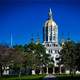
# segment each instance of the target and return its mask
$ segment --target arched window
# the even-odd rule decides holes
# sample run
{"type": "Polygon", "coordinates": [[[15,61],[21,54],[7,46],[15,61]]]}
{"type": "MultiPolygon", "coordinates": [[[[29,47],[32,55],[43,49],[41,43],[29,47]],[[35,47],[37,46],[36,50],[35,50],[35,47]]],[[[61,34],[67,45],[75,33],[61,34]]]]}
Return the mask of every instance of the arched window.
{"type": "Polygon", "coordinates": [[[49,47],[49,44],[45,45],[48,47],[49,47]]]}

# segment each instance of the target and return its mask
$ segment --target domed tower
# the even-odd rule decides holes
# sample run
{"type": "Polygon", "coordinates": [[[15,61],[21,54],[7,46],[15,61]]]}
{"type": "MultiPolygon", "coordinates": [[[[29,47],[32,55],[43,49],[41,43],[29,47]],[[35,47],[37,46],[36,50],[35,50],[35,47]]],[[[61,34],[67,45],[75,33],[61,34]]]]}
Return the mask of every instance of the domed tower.
{"type": "Polygon", "coordinates": [[[45,22],[44,29],[44,42],[54,42],[57,46],[58,40],[58,28],[55,22],[52,17],[52,12],[50,8],[48,15],[49,16],[48,20],[45,22]]]}
{"type": "Polygon", "coordinates": [[[56,66],[58,62],[57,58],[58,59],[59,58],[59,54],[58,53],[60,49],[58,43],[58,27],[56,23],[55,22],[52,17],[52,13],[51,9],[49,9],[48,18],[48,19],[45,23],[43,29],[43,44],[46,48],[46,53],[51,54],[51,58],[52,57],[54,61],[54,65],[56,66]]]}

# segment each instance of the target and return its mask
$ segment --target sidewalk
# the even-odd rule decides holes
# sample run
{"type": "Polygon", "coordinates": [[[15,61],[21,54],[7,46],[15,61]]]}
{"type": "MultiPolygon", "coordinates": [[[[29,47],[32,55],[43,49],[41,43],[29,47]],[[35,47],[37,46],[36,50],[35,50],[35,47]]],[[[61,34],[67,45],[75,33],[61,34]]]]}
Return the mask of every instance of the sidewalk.
{"type": "Polygon", "coordinates": [[[53,75],[53,74],[49,74],[45,76],[43,80],[56,80],[56,76],[53,75]]]}

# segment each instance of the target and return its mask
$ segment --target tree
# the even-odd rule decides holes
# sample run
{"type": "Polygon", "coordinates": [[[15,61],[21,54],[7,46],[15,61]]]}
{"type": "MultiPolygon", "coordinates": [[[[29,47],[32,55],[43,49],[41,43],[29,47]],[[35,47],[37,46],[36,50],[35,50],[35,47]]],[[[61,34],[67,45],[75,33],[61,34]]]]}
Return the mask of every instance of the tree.
{"type": "MultiPolygon", "coordinates": [[[[39,44],[36,45],[36,53],[37,57],[39,60],[38,66],[39,64],[40,69],[43,67],[47,68],[48,65],[52,65],[53,63],[53,61],[51,57],[50,59],[51,55],[46,53],[46,49],[43,45],[39,43],[39,44]]],[[[45,72],[45,71],[44,70],[44,72],[45,72]]]]}
{"type": "Polygon", "coordinates": [[[24,67],[26,60],[24,52],[25,48],[24,50],[24,46],[20,45],[15,45],[13,49],[15,50],[13,51],[14,55],[13,59],[14,67],[15,69],[19,68],[19,78],[21,74],[21,72],[22,67],[24,67]]]}
{"type": "Polygon", "coordinates": [[[33,69],[37,69],[36,68],[38,69],[39,68],[40,70],[41,66],[45,65],[45,67],[47,63],[48,65],[50,55],[48,54],[46,54],[45,47],[41,44],[36,44],[31,42],[30,44],[24,46],[25,50],[25,55],[27,59],[27,63],[26,61],[27,66],[29,66],[33,69]]]}
{"type": "Polygon", "coordinates": [[[79,70],[80,72],[80,43],[79,42],[77,43],[76,44],[75,52],[76,56],[76,66],[77,70],[79,70]]]}
{"type": "Polygon", "coordinates": [[[13,48],[20,52],[24,52],[24,50],[25,50],[23,45],[14,45],[13,48]]]}
{"type": "Polygon", "coordinates": [[[28,74],[31,74],[31,70],[33,67],[36,61],[34,60],[36,59],[35,56],[35,45],[36,47],[35,43],[31,42],[32,43],[26,44],[24,46],[24,50],[25,60],[26,58],[25,63],[25,70],[27,67],[28,71],[28,74]]]}
{"type": "Polygon", "coordinates": [[[3,71],[2,67],[6,65],[9,60],[8,61],[9,55],[6,51],[8,50],[8,47],[9,49],[8,45],[6,45],[0,44],[0,74],[2,77],[3,71]]]}
{"type": "Polygon", "coordinates": [[[39,69],[42,70],[42,67],[45,66],[46,67],[50,60],[49,56],[50,58],[50,55],[48,54],[46,54],[46,50],[44,46],[41,44],[37,44],[36,47],[35,56],[36,54],[36,66],[39,66],[39,69]]]}
{"type": "Polygon", "coordinates": [[[75,43],[72,41],[67,41],[63,44],[65,44],[63,48],[60,52],[60,54],[62,62],[65,66],[65,68],[70,70],[70,75],[71,73],[71,72],[75,70],[76,62],[75,63],[76,58],[75,55],[76,57],[75,50],[75,43]]]}
{"type": "Polygon", "coordinates": [[[3,67],[5,71],[5,67],[9,67],[10,69],[10,65],[12,64],[12,61],[14,65],[17,64],[17,65],[21,65],[24,61],[24,59],[25,61],[24,56],[21,51],[16,48],[11,48],[5,45],[2,45],[1,43],[0,48],[0,67],[1,77],[3,73],[3,69],[2,69],[3,67]]]}

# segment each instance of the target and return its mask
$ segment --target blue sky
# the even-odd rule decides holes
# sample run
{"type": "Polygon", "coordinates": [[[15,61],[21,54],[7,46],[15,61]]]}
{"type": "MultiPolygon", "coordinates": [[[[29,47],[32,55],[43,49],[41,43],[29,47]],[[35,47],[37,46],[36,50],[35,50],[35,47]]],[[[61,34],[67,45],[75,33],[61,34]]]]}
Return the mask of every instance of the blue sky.
{"type": "Polygon", "coordinates": [[[64,38],[66,39],[68,37],[68,33],[70,33],[70,37],[71,39],[76,41],[80,41],[80,11],[79,0],[0,0],[0,43],[6,43],[10,44],[10,33],[12,33],[13,37],[13,44],[24,44],[30,42],[31,36],[33,32],[34,39],[36,40],[37,36],[38,33],[40,36],[41,43],[43,39],[42,35],[43,33],[42,34],[42,29],[44,25],[44,23],[48,17],[48,12],[50,7],[51,8],[53,13],[53,18],[57,24],[59,29],[59,39],[60,41],[62,37],[62,33],[64,33],[64,38]]]}

